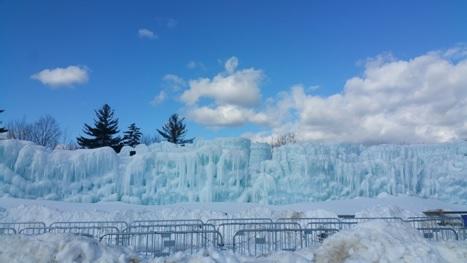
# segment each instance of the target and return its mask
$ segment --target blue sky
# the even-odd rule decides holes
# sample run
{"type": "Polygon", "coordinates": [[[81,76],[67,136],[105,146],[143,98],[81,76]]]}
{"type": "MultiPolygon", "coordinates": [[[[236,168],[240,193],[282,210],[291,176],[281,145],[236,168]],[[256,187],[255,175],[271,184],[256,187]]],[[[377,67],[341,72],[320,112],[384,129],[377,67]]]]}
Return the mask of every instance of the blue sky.
{"type": "MultiPolygon", "coordinates": [[[[366,137],[373,137],[375,142],[399,142],[409,138],[418,141],[443,141],[461,138],[467,134],[464,122],[445,125],[447,114],[464,107],[464,97],[458,93],[465,83],[460,80],[451,89],[458,99],[454,102],[446,98],[449,109],[441,113],[439,122],[414,120],[420,107],[409,117],[404,115],[419,102],[405,101],[404,111],[400,112],[401,99],[393,105],[380,104],[374,107],[383,110],[374,115],[374,109],[355,109],[354,115],[344,116],[356,93],[369,92],[366,97],[382,97],[388,86],[378,86],[378,92],[370,94],[368,86],[350,87],[349,80],[353,78],[370,79],[372,73],[414,61],[423,61],[404,67],[404,74],[426,76],[429,69],[448,63],[446,74],[463,70],[467,37],[467,1],[57,1],[25,1],[1,0],[0,8],[0,108],[7,109],[0,117],[5,122],[25,117],[32,121],[45,113],[54,116],[71,137],[79,135],[84,122],[92,123],[95,109],[108,102],[115,110],[122,130],[134,121],[147,134],[153,134],[173,112],[178,112],[188,117],[189,136],[205,138],[246,135],[257,138],[299,129],[307,131],[300,137],[311,140],[330,141],[373,142],[335,128],[340,118],[353,119],[345,128],[358,126],[366,137]],[[70,65],[85,77],[67,75],[61,82],[47,82],[40,73],[44,70],[71,70],[70,65]],[[243,103],[237,99],[251,91],[252,103],[243,103]],[[225,63],[229,61],[235,64],[229,73],[225,63]],[[349,93],[334,101],[332,95],[349,93]],[[226,93],[240,91],[232,96],[218,92],[225,89],[226,93]],[[375,131],[370,127],[378,126],[385,127],[375,131]],[[322,114],[323,119],[317,120],[317,114],[322,114]],[[175,75],[180,85],[174,84],[175,75]],[[428,56],[433,60],[422,60],[428,56]],[[161,99],[154,103],[158,95],[161,99]]],[[[447,86],[429,77],[420,81],[439,89],[447,86]]],[[[419,85],[415,81],[402,94],[415,90],[419,85]]],[[[433,107],[433,101],[427,100],[422,108],[433,107]]],[[[395,76],[389,73],[378,76],[395,76]]]]}

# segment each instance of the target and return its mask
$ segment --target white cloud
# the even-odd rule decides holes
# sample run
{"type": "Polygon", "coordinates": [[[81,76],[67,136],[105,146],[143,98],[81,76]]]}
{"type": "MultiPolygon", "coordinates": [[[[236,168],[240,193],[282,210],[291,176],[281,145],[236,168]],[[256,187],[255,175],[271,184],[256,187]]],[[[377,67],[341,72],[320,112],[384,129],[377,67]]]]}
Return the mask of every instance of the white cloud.
{"type": "Polygon", "coordinates": [[[206,70],[206,69],[205,65],[201,62],[197,62],[197,61],[192,60],[187,63],[187,68],[190,69],[199,69],[206,70]]]}
{"type": "Polygon", "coordinates": [[[151,104],[155,106],[160,104],[165,101],[165,100],[167,97],[166,92],[162,90],[157,96],[155,96],[151,102],[151,104]]]}
{"type": "Polygon", "coordinates": [[[309,141],[367,143],[443,142],[467,138],[467,49],[457,47],[446,51],[435,51],[407,60],[398,59],[391,55],[385,54],[366,60],[363,74],[347,80],[341,92],[328,96],[314,95],[318,86],[306,87],[302,85],[293,86],[289,90],[280,92],[274,97],[261,102],[260,82],[263,76],[262,70],[250,69],[237,69],[239,60],[232,58],[225,63],[225,70],[212,78],[202,78],[188,81],[188,89],[183,92],[181,99],[185,104],[188,118],[209,127],[224,127],[237,126],[249,123],[270,127],[272,131],[245,135],[256,140],[270,141],[273,137],[290,132],[294,132],[298,140],[309,141]]]}
{"type": "MultiPolygon", "coordinates": [[[[202,78],[189,81],[189,89],[184,92],[181,96],[182,101],[189,105],[194,105],[202,97],[212,99],[219,105],[228,104],[246,106],[251,106],[257,104],[260,100],[261,96],[259,86],[264,74],[259,70],[251,68],[237,71],[228,71],[228,74],[220,73],[211,79],[207,78],[202,78]]],[[[234,70],[236,67],[230,67],[229,70],[234,70]]]]}
{"type": "Polygon", "coordinates": [[[225,63],[225,68],[228,73],[231,74],[235,71],[238,66],[239,62],[237,57],[230,57],[225,63]]]}
{"type": "Polygon", "coordinates": [[[223,105],[212,108],[204,106],[202,107],[196,107],[192,109],[188,112],[188,117],[198,123],[211,127],[221,127],[240,126],[246,123],[252,123],[262,125],[266,125],[270,122],[269,118],[270,117],[263,113],[258,113],[251,109],[244,108],[244,107],[233,105],[223,105]]]}
{"type": "Polygon", "coordinates": [[[85,67],[75,66],[69,66],[65,68],[45,69],[32,75],[31,78],[39,81],[43,84],[49,86],[53,88],[67,87],[80,84],[83,84],[87,82],[89,78],[88,71],[85,67]]]}
{"type": "MultiPolygon", "coordinates": [[[[297,118],[283,126],[294,130],[300,140],[373,143],[436,142],[443,142],[467,137],[467,58],[453,62],[450,58],[438,52],[432,52],[410,60],[399,60],[393,59],[386,61],[379,59],[367,64],[363,76],[353,77],[346,82],[343,92],[327,97],[314,96],[305,92],[305,88],[301,86],[295,86],[276,103],[277,111],[293,113],[297,118]]],[[[284,128],[278,127],[274,132],[279,133],[284,132],[284,128]]]]}
{"type": "Polygon", "coordinates": [[[150,30],[145,28],[143,28],[138,30],[138,36],[141,38],[153,39],[157,39],[158,38],[157,34],[150,30]]]}
{"type": "Polygon", "coordinates": [[[176,91],[180,90],[180,89],[185,87],[187,84],[185,80],[178,76],[174,74],[168,74],[164,76],[163,79],[168,86],[169,86],[171,90],[176,91]]]}

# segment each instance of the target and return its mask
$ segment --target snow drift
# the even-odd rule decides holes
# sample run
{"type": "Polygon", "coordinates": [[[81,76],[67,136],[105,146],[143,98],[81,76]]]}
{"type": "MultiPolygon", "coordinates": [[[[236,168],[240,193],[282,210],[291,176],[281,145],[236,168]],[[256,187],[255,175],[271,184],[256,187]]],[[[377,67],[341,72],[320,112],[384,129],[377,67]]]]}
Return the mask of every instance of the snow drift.
{"type": "Polygon", "coordinates": [[[282,204],[310,201],[319,201],[358,197],[373,197],[385,193],[396,195],[400,194],[439,199],[453,203],[467,203],[467,142],[426,145],[384,145],[368,146],[349,144],[292,144],[273,149],[268,144],[257,144],[241,138],[229,138],[201,141],[182,147],[166,143],[159,143],[148,146],[140,145],[136,147],[136,155],[129,157],[130,148],[125,148],[118,155],[110,148],[71,151],[58,149],[51,151],[28,142],[11,140],[0,140],[0,196],[86,202],[109,201],[120,201],[142,204],[167,204],[179,202],[190,202],[231,201],[282,204]]]}

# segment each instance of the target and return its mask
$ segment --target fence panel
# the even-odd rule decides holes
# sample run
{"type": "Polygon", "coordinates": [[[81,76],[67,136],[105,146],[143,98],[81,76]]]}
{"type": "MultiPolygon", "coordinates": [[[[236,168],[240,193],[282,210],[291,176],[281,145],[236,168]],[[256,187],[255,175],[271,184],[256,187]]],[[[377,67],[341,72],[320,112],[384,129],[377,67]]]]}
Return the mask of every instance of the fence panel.
{"type": "Polygon", "coordinates": [[[105,228],[107,227],[112,228],[116,228],[120,231],[122,231],[127,228],[128,228],[128,224],[124,221],[63,221],[59,222],[54,222],[48,227],[53,228],[69,228],[78,227],[76,228],[84,227],[84,228],[88,227],[93,228],[91,227],[98,228],[100,227],[105,228]]]}
{"type": "Polygon", "coordinates": [[[439,228],[417,228],[417,230],[421,233],[424,238],[435,241],[446,241],[459,240],[459,238],[457,232],[452,228],[443,227],[441,228],[437,227],[439,228]]]}
{"type": "Polygon", "coordinates": [[[107,234],[101,237],[99,241],[111,246],[123,246],[132,248],[139,254],[145,256],[166,256],[179,251],[184,251],[192,254],[203,248],[214,247],[218,248],[223,246],[223,239],[219,232],[210,230],[203,230],[199,231],[179,231],[157,232],[141,232],[137,233],[125,232],[121,233],[107,234]]]}
{"type": "Polygon", "coordinates": [[[17,232],[14,228],[8,227],[0,227],[0,235],[13,235],[17,233],[17,232]]]}
{"type": "Polygon", "coordinates": [[[286,229],[301,230],[301,226],[297,223],[289,222],[287,223],[283,222],[279,223],[263,222],[232,222],[230,223],[222,223],[218,225],[217,229],[224,239],[225,245],[227,248],[231,248],[233,245],[233,239],[236,233],[241,230],[248,230],[271,229],[286,229]]]}
{"type": "Polygon", "coordinates": [[[15,229],[16,233],[22,232],[20,231],[23,229],[30,228],[39,229],[43,229],[45,233],[46,228],[46,224],[42,222],[36,221],[37,222],[32,221],[30,222],[0,222],[0,228],[11,228],[15,229]]]}
{"type": "Polygon", "coordinates": [[[58,226],[52,226],[54,227],[50,227],[50,232],[53,233],[70,233],[78,235],[87,236],[87,237],[96,238],[96,239],[106,234],[116,233],[120,232],[118,228],[114,226],[70,226],[66,227],[58,226]]]}
{"type": "Polygon", "coordinates": [[[139,232],[157,232],[180,231],[194,231],[211,230],[215,230],[215,226],[210,224],[172,224],[174,225],[168,224],[159,224],[155,223],[151,225],[151,224],[147,223],[149,224],[139,225],[130,224],[129,227],[126,232],[136,233],[139,232]]]}
{"type": "Polygon", "coordinates": [[[231,218],[227,219],[210,219],[206,221],[208,222],[206,223],[211,224],[217,227],[221,224],[228,223],[273,223],[273,220],[269,218],[231,218]]]}
{"type": "Polygon", "coordinates": [[[248,229],[246,230],[240,230],[236,232],[233,238],[233,249],[235,253],[250,256],[265,256],[275,251],[279,251],[283,250],[288,251],[294,251],[303,247],[301,241],[302,234],[300,229],[248,229]]]}
{"type": "Polygon", "coordinates": [[[27,228],[23,228],[17,233],[24,235],[32,236],[36,235],[40,235],[46,233],[47,233],[51,230],[47,227],[25,227],[27,228]]]}
{"type": "Polygon", "coordinates": [[[300,224],[301,228],[306,228],[311,222],[316,227],[320,227],[320,223],[324,223],[327,227],[333,224],[335,225],[335,228],[339,228],[339,224],[341,221],[337,218],[280,218],[275,221],[277,222],[294,222],[300,224]]]}
{"type": "MultiPolygon", "coordinates": [[[[337,228],[305,228],[307,229],[303,229],[303,246],[306,247],[316,247],[320,245],[327,238],[333,234],[337,233],[340,230],[337,228]]],[[[312,224],[311,222],[310,225],[312,224]]]]}

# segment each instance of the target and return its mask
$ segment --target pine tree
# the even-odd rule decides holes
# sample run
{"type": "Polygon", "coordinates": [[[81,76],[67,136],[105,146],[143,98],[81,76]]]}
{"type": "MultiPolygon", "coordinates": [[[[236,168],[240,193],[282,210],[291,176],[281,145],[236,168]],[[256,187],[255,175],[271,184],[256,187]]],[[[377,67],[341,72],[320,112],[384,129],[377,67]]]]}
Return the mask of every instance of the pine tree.
{"type": "Polygon", "coordinates": [[[141,129],[137,127],[135,123],[132,123],[128,128],[128,129],[124,134],[123,140],[123,144],[129,146],[134,147],[139,144],[141,143],[142,132],[141,134],[140,130],[141,129]]]}
{"type": "Polygon", "coordinates": [[[157,130],[160,135],[169,142],[176,144],[180,144],[183,145],[187,143],[192,143],[194,139],[195,138],[188,139],[184,139],[184,137],[187,131],[185,124],[183,123],[184,119],[185,118],[179,118],[178,114],[172,114],[167,123],[162,127],[162,131],[158,129],[157,130]]]}
{"type": "MultiPolygon", "coordinates": [[[[0,126],[0,135],[2,133],[6,133],[8,130],[5,128],[0,126]]],[[[4,112],[4,110],[0,110],[0,113],[4,112]]],[[[0,123],[1,124],[2,124],[1,120],[0,123]]]]}
{"type": "Polygon", "coordinates": [[[94,122],[95,127],[91,127],[89,124],[84,124],[83,132],[92,138],[86,138],[82,136],[77,138],[78,144],[82,147],[91,149],[96,148],[107,146],[111,147],[117,152],[119,152],[122,146],[120,137],[114,137],[115,134],[119,133],[118,126],[118,119],[114,117],[114,112],[108,104],[104,104],[102,108],[95,111],[95,112],[97,118],[94,122]]]}

